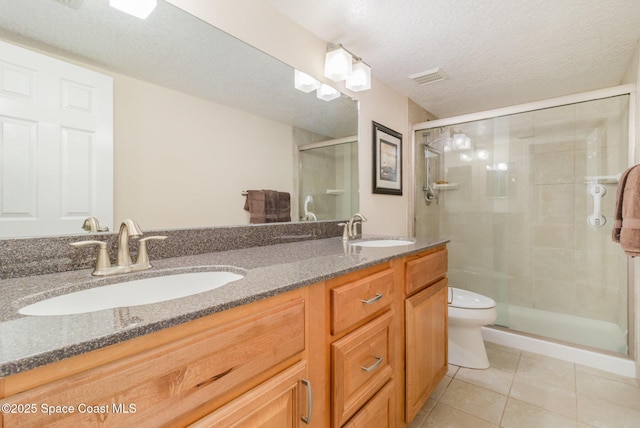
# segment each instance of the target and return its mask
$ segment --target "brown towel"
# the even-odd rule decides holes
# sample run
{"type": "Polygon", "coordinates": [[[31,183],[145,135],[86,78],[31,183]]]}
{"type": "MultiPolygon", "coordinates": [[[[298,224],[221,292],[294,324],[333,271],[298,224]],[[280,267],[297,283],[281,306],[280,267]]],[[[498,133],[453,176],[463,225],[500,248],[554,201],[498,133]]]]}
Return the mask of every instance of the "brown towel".
{"type": "Polygon", "coordinates": [[[614,242],[619,242],[623,250],[629,255],[633,257],[640,255],[640,169],[638,164],[628,169],[622,174],[618,185],[616,197],[616,205],[614,213],[614,227],[612,233],[612,238],[614,242]]]}
{"type": "Polygon", "coordinates": [[[248,190],[246,199],[244,209],[250,213],[250,224],[266,223],[266,214],[265,210],[266,206],[265,201],[265,195],[264,191],[260,190],[248,190]]]}
{"type": "Polygon", "coordinates": [[[248,190],[244,207],[250,214],[250,224],[260,223],[287,222],[291,221],[290,210],[290,194],[286,192],[280,192],[272,190],[266,190],[248,190]]]}
{"type": "Polygon", "coordinates": [[[279,208],[279,197],[277,191],[269,190],[264,190],[265,198],[265,203],[266,223],[278,222],[279,208]]]}
{"type": "Polygon", "coordinates": [[[279,205],[278,206],[278,222],[291,222],[290,195],[288,192],[278,192],[279,205]]]}

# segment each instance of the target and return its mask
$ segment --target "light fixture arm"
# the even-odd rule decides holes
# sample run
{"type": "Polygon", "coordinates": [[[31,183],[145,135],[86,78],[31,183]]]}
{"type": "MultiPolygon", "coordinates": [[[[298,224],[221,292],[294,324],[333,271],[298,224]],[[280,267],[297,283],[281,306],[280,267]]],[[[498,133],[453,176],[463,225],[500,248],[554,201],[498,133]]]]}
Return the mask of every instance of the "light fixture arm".
{"type": "Polygon", "coordinates": [[[346,48],[341,44],[337,44],[329,43],[327,46],[327,52],[330,52],[338,49],[342,49],[351,55],[353,59],[353,62],[358,63],[356,62],[361,62],[366,65],[370,67],[370,65],[365,62],[364,62],[362,58],[354,54],[353,52],[346,48]]]}

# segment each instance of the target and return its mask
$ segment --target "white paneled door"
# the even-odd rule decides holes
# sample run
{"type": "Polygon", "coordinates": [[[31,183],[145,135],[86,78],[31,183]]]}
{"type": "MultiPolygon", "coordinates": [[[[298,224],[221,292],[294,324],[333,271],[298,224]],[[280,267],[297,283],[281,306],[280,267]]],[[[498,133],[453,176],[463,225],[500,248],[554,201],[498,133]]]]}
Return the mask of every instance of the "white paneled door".
{"type": "Polygon", "coordinates": [[[96,216],[102,224],[112,228],[113,220],[113,82],[111,77],[10,44],[0,41],[0,238],[75,233],[81,233],[83,221],[88,216],[96,216]]]}

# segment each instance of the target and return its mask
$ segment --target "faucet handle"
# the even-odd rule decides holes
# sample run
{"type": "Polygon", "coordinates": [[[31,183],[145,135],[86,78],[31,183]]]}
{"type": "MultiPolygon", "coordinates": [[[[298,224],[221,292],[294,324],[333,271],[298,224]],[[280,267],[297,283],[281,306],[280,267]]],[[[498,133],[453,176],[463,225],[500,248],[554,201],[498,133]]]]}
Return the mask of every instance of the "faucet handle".
{"type": "Polygon", "coordinates": [[[87,246],[94,245],[98,245],[99,249],[95,267],[92,275],[100,275],[106,269],[110,268],[111,265],[107,249],[107,243],[103,241],[89,240],[85,241],[82,241],[70,243],[70,245],[77,248],[87,246]]]}
{"type": "Polygon", "coordinates": [[[138,255],[137,260],[135,264],[136,266],[140,266],[144,265],[145,267],[150,268],[151,266],[148,255],[148,252],[146,242],[150,240],[163,240],[167,239],[167,236],[155,235],[157,236],[150,236],[138,239],[138,255]]]}
{"type": "Polygon", "coordinates": [[[338,226],[342,226],[343,227],[343,231],[342,240],[344,241],[348,241],[350,238],[349,224],[347,223],[339,223],[338,226]]]}

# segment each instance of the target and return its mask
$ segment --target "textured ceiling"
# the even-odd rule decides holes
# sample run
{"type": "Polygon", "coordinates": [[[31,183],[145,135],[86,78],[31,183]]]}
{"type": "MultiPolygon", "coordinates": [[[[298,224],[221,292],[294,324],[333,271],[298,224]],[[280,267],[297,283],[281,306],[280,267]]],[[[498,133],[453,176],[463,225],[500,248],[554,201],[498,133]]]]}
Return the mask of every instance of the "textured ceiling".
{"type": "Polygon", "coordinates": [[[620,84],[640,38],[640,0],[331,0],[268,0],[278,9],[322,39],[334,43],[340,43],[371,65],[374,77],[407,96],[438,117],[443,118],[613,86],[620,84]],[[446,80],[421,86],[407,77],[439,67],[447,76],[446,80]]]}
{"type": "Polygon", "coordinates": [[[242,42],[163,1],[158,1],[158,6],[146,20],[140,20],[109,7],[108,0],[84,0],[76,10],[54,0],[0,0],[0,37],[107,69],[300,128],[331,138],[339,138],[357,134],[357,103],[345,97],[329,102],[318,100],[313,92],[308,94],[295,90],[293,86],[294,72],[291,67],[242,42]]]}

